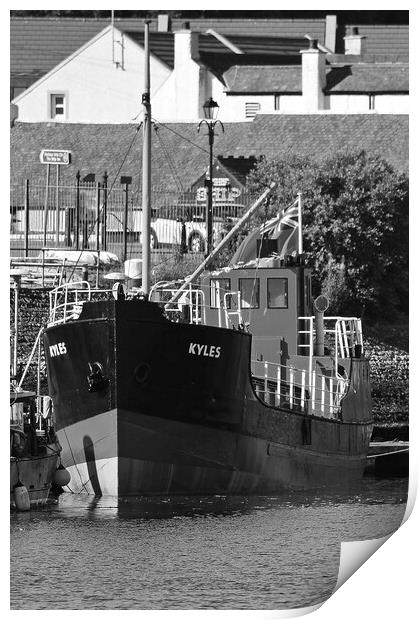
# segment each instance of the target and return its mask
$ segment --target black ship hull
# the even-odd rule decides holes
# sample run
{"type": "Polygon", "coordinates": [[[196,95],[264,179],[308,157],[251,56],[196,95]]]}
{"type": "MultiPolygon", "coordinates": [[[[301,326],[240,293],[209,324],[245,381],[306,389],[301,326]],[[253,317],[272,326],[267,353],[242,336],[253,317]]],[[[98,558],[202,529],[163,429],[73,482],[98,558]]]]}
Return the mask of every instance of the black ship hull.
{"type": "MultiPolygon", "coordinates": [[[[53,398],[58,436],[63,449],[61,454],[63,465],[71,472],[71,491],[121,496],[192,494],[269,493],[291,488],[301,489],[333,485],[359,478],[363,474],[372,426],[369,417],[368,397],[360,384],[349,389],[339,417],[330,418],[304,413],[285,406],[279,407],[268,406],[258,398],[253,388],[250,369],[251,336],[243,331],[171,322],[163,317],[157,305],[148,302],[113,300],[86,304],[78,320],[47,328],[44,335],[50,394],[53,398]]],[[[353,360],[357,370],[351,373],[351,382],[361,381],[365,360],[353,360]]]]}

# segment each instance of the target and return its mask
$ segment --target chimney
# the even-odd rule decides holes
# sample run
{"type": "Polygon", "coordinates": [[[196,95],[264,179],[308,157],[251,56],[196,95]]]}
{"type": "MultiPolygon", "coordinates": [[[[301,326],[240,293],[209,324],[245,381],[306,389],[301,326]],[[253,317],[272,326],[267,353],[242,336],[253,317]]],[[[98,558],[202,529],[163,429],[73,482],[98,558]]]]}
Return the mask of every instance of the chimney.
{"type": "Polygon", "coordinates": [[[170,24],[169,15],[167,14],[159,14],[157,17],[157,31],[160,32],[169,32],[170,28],[170,24]]]}
{"type": "Polygon", "coordinates": [[[200,66],[195,60],[198,56],[198,32],[191,32],[189,22],[185,22],[181,30],[174,32],[174,70],[176,121],[195,121],[202,116],[199,109],[200,105],[200,66]]]}
{"type": "Polygon", "coordinates": [[[344,37],[345,45],[345,55],[362,55],[366,53],[366,37],[359,35],[358,27],[351,26],[351,34],[344,37]]]}
{"type": "Polygon", "coordinates": [[[336,45],[337,16],[335,14],[326,15],[325,26],[325,45],[331,52],[335,53],[336,45]]]}
{"type": "Polygon", "coordinates": [[[303,108],[305,112],[314,113],[325,108],[325,98],[323,90],[326,84],[325,54],[318,49],[317,44],[317,40],[309,38],[309,49],[301,50],[302,60],[302,86],[303,108]]]}

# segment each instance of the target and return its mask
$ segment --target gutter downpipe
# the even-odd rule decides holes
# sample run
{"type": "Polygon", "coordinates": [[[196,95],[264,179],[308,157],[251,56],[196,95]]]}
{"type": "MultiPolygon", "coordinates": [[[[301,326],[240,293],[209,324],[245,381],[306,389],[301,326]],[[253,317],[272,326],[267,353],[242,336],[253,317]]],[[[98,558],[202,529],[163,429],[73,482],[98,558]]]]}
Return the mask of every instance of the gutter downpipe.
{"type": "Polygon", "coordinates": [[[192,274],[186,278],[184,282],[171,299],[165,306],[165,308],[179,299],[184,291],[205,269],[205,268],[215,257],[228,242],[232,237],[254,213],[276,185],[273,181],[271,184],[248,210],[237,223],[211,252],[192,274]]]}

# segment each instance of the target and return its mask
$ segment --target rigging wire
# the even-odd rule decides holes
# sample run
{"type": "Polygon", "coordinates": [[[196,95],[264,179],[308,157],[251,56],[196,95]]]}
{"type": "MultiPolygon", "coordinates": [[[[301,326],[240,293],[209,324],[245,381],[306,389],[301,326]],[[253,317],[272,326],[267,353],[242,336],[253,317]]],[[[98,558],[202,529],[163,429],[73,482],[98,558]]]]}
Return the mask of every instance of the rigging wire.
{"type": "MultiPolygon", "coordinates": [[[[261,240],[258,255],[256,260],[256,264],[255,273],[253,279],[253,283],[251,295],[250,299],[249,318],[249,326],[251,323],[251,318],[253,306],[253,302],[256,283],[257,277],[260,261],[263,243],[264,237],[264,232],[262,232],[261,240]]],[[[265,201],[264,210],[264,217],[263,226],[265,226],[268,219],[268,208],[271,202],[271,195],[269,195],[265,201]]],[[[260,289],[259,294],[260,296],[260,289]]]]}
{"type": "MultiPolygon", "coordinates": [[[[124,156],[120,165],[114,177],[114,179],[111,185],[106,192],[106,197],[109,198],[117,179],[124,164],[131,150],[138,135],[139,131],[142,126],[142,122],[136,126],[135,132],[133,137],[124,156]]],[[[95,228],[95,226],[99,224],[100,217],[103,211],[103,204],[99,211],[99,213],[93,223],[87,236],[87,241],[89,240],[95,228]]],[[[70,275],[70,281],[73,276],[76,269],[81,258],[83,250],[82,250],[79,255],[70,275]]]]}
{"type": "Polygon", "coordinates": [[[154,123],[154,129],[159,141],[160,145],[168,163],[171,172],[175,182],[179,191],[183,192],[184,188],[181,181],[179,176],[177,173],[174,162],[159,132],[159,127],[158,123],[154,123]]]}
{"type": "Polygon", "coordinates": [[[161,126],[167,129],[173,133],[193,146],[204,152],[208,155],[209,155],[209,150],[206,149],[200,145],[196,143],[195,143],[185,136],[173,129],[168,125],[167,125],[156,119],[152,119],[156,122],[161,126]]]}

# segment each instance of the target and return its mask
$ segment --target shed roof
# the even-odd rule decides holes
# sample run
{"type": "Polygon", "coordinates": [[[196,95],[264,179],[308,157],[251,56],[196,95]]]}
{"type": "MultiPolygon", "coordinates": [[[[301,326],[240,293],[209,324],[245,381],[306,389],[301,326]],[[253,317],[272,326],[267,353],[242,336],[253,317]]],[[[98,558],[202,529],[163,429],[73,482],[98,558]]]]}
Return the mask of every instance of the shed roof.
{"type": "MultiPolygon", "coordinates": [[[[407,63],[388,64],[384,63],[374,64],[351,63],[333,65],[327,68],[327,79],[325,91],[329,93],[409,93],[409,68],[407,63]]],[[[296,94],[302,92],[301,73],[301,66],[278,66],[268,65],[255,67],[234,65],[227,70],[223,75],[227,90],[230,94],[246,94],[291,93],[296,94]]]]}

